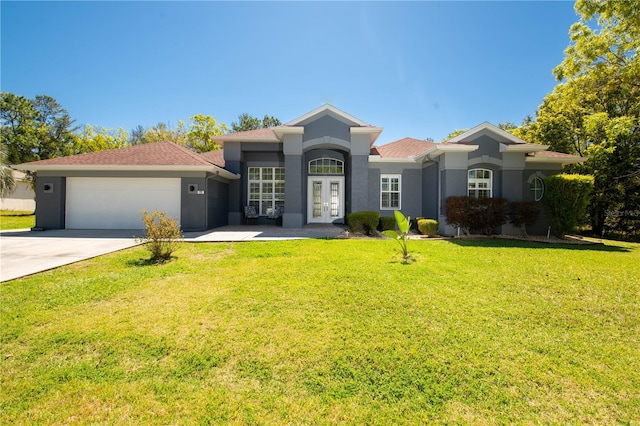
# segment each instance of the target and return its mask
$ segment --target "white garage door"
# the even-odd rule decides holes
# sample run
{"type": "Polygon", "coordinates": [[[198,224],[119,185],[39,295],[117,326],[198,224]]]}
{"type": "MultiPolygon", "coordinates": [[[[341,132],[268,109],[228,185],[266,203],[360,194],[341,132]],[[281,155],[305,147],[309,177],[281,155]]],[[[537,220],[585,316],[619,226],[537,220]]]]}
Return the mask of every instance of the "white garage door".
{"type": "Polygon", "coordinates": [[[180,178],[66,178],[66,228],[71,229],[140,229],[144,228],[141,218],[141,210],[145,209],[151,212],[155,210],[164,211],[180,224],[180,178]]]}

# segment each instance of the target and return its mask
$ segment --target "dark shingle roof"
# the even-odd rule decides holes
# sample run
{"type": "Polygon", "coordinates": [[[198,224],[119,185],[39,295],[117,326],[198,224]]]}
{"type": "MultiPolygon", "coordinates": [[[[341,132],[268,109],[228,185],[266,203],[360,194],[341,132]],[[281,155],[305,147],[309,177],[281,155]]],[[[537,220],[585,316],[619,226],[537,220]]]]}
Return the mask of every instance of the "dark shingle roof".
{"type": "Polygon", "coordinates": [[[111,165],[118,166],[204,166],[214,164],[205,158],[184,147],[171,142],[158,142],[116,149],[82,154],[37,161],[27,164],[32,165],[60,165],[87,166],[94,165],[107,166],[111,165]]]}

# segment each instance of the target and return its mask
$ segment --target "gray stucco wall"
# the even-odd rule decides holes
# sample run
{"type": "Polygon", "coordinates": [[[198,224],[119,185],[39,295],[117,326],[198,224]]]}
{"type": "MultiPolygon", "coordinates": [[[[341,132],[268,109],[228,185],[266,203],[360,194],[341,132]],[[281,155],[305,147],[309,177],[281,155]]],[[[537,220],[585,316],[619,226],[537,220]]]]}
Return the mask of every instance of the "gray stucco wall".
{"type": "Polygon", "coordinates": [[[421,216],[438,220],[438,167],[437,163],[429,163],[422,170],[422,212],[421,216]]]}
{"type": "Polygon", "coordinates": [[[478,149],[469,153],[468,158],[472,159],[484,156],[487,156],[496,158],[500,158],[501,154],[499,148],[499,142],[491,137],[484,135],[486,136],[481,136],[471,142],[475,145],[479,145],[478,149]]]}
{"type": "Polygon", "coordinates": [[[349,207],[349,212],[366,211],[369,205],[369,181],[368,156],[360,155],[353,155],[350,162],[349,197],[350,204],[349,207]]]}
{"type": "Polygon", "coordinates": [[[400,210],[407,216],[414,218],[419,216],[423,216],[422,209],[423,200],[422,183],[422,171],[421,166],[417,164],[389,163],[370,163],[369,168],[368,191],[367,189],[368,199],[367,207],[356,211],[366,210],[379,212],[381,216],[387,216],[392,217],[394,209],[384,210],[380,209],[380,178],[382,174],[397,174],[401,175],[401,197],[400,210]]]}
{"type": "Polygon", "coordinates": [[[61,176],[44,176],[38,174],[35,187],[36,199],[36,208],[35,212],[36,220],[35,227],[43,229],[65,229],[66,187],[66,178],[61,176]],[[45,193],[45,185],[48,189],[45,193]]]}
{"type": "Polygon", "coordinates": [[[326,115],[304,126],[303,142],[314,139],[329,136],[346,141],[350,141],[350,127],[346,124],[330,116],[326,115]]]}
{"type": "Polygon", "coordinates": [[[207,205],[207,193],[206,189],[207,185],[206,178],[181,178],[181,227],[183,231],[197,231],[207,229],[206,207],[207,205]],[[193,187],[194,191],[189,191],[190,187],[193,187]]]}
{"type": "Polygon", "coordinates": [[[304,185],[303,160],[303,155],[285,155],[285,211],[283,217],[283,228],[301,228],[305,222],[303,216],[304,194],[303,189],[304,185]]]}
{"type": "Polygon", "coordinates": [[[208,179],[207,184],[207,226],[209,229],[227,225],[228,223],[228,215],[229,185],[223,182],[212,179],[208,179]]]}

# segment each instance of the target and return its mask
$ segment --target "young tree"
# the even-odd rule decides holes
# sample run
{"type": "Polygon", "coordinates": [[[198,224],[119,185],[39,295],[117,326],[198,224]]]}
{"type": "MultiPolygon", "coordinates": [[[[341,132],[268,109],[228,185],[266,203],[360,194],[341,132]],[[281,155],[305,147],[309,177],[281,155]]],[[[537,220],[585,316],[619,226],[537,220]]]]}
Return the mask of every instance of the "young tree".
{"type": "Polygon", "coordinates": [[[0,196],[4,197],[11,193],[15,187],[15,181],[13,175],[12,170],[9,166],[7,160],[7,156],[6,147],[3,143],[0,147],[0,196]]]}
{"type": "Polygon", "coordinates": [[[198,114],[190,118],[190,123],[189,128],[186,134],[187,147],[197,152],[205,152],[220,149],[220,145],[213,140],[213,137],[221,135],[228,131],[226,124],[222,123],[217,123],[213,116],[198,114]]]}

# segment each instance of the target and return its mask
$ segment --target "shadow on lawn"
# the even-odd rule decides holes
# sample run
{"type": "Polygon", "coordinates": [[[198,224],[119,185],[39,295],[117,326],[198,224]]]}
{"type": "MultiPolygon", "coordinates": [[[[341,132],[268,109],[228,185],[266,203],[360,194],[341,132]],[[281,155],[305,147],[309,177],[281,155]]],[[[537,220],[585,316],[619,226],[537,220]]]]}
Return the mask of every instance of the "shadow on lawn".
{"type": "Polygon", "coordinates": [[[593,243],[587,242],[576,243],[564,242],[560,240],[548,242],[501,238],[485,238],[479,237],[477,238],[452,238],[448,242],[464,247],[509,248],[526,248],[557,249],[587,251],[624,252],[631,252],[630,248],[614,245],[605,245],[604,243],[594,242],[593,243]]]}

